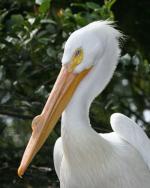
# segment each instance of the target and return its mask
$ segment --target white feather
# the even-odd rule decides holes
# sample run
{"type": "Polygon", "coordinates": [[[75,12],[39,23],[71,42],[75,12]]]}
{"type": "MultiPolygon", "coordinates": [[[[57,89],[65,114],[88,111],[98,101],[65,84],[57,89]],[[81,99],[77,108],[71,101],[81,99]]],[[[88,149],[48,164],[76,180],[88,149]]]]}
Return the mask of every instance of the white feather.
{"type": "Polygon", "coordinates": [[[122,114],[118,113],[116,113],[111,116],[111,122],[112,128],[119,136],[130,144],[137,149],[143,158],[146,164],[147,164],[149,168],[150,170],[150,141],[146,134],[144,133],[143,129],[139,126],[133,121],[126,116],[122,114]]]}
{"type": "Polygon", "coordinates": [[[107,85],[111,78],[117,65],[120,52],[118,38],[120,37],[120,33],[107,22],[95,22],[75,32],[71,35],[66,44],[62,61],[62,64],[69,63],[74,51],[81,46],[84,51],[84,57],[83,61],[75,70],[76,74],[90,66],[93,65],[92,69],[86,77],[81,82],[75,92],[69,104],[63,113],[62,118],[62,124],[61,137],[56,143],[54,151],[54,158],[55,168],[60,181],[60,187],[63,188],[141,188],[150,188],[150,172],[147,166],[149,162],[147,155],[149,155],[149,148],[150,146],[149,141],[144,132],[128,119],[121,115],[116,114],[111,117],[111,123],[115,132],[107,134],[99,134],[92,129],[89,118],[89,109],[92,101],[107,85]],[[146,142],[146,149],[141,148],[144,147],[146,142]]]}

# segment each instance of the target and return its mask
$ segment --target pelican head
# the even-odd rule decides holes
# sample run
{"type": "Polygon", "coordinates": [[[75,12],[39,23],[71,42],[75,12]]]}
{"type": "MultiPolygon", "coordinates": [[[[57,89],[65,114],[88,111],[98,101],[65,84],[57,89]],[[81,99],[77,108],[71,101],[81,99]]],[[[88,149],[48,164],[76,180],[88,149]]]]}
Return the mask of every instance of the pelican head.
{"type": "Polygon", "coordinates": [[[29,165],[33,158],[42,146],[56,124],[62,113],[77,91],[79,87],[87,93],[90,93],[90,101],[106,86],[112,76],[116,66],[120,51],[119,49],[118,38],[120,37],[120,33],[115,29],[111,25],[111,23],[104,21],[98,21],[90,24],[72,33],[68,39],[65,45],[64,52],[62,59],[62,68],[42,112],[42,113],[34,118],[32,124],[32,134],[23,156],[20,166],[18,170],[18,175],[22,176],[29,165]],[[95,84],[95,86],[91,89],[89,85],[92,87],[93,82],[100,84],[95,84]]]}
{"type": "MultiPolygon", "coordinates": [[[[76,66],[73,66],[74,69],[73,72],[78,73],[82,72],[84,70],[96,65],[96,63],[100,63],[100,61],[99,61],[106,52],[107,54],[107,45],[113,45],[114,47],[114,44],[118,45],[118,43],[117,39],[121,36],[119,32],[111,26],[111,22],[103,21],[97,21],[91,23],[84,27],[72,33],[68,39],[65,45],[64,52],[62,59],[62,65],[69,65],[72,63],[72,59],[74,58],[79,61],[77,61],[76,66]]],[[[119,53],[119,49],[118,47],[118,51],[119,53]]]]}

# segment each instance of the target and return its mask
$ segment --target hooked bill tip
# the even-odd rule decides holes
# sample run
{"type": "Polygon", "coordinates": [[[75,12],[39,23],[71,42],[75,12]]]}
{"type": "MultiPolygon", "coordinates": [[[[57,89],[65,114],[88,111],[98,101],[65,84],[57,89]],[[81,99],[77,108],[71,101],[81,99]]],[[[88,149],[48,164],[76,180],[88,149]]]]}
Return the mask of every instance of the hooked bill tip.
{"type": "Polygon", "coordinates": [[[22,177],[24,173],[24,171],[22,167],[20,165],[17,172],[17,173],[20,178],[22,178],[22,177]]]}

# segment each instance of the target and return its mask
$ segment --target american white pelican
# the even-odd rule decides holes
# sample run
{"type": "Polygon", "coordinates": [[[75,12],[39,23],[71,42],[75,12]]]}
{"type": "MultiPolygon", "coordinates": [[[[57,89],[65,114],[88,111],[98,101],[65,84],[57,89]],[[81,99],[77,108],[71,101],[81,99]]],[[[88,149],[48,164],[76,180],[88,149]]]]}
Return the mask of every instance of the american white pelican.
{"type": "Polygon", "coordinates": [[[56,172],[59,178],[61,188],[150,188],[150,141],[142,129],[134,122],[122,114],[116,113],[111,116],[110,122],[114,132],[107,134],[99,134],[92,129],[89,118],[89,109],[92,101],[107,85],[111,78],[117,65],[120,52],[118,39],[121,35],[116,29],[112,27],[110,23],[105,21],[102,22],[98,21],[90,24],[72,33],[66,43],[62,60],[62,68],[53,89],[43,110],[40,116],[35,117],[32,123],[33,132],[22,159],[18,172],[19,176],[23,175],[29,164],[35,155],[41,147],[52,130],[62,113],[62,123],[61,136],[56,142],[54,150],[54,161],[56,172]]]}

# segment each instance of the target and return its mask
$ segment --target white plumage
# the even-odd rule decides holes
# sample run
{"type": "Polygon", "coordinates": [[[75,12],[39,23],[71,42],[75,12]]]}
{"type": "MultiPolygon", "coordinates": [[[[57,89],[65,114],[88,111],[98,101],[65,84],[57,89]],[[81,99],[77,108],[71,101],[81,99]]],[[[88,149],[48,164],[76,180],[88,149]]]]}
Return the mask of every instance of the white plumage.
{"type": "Polygon", "coordinates": [[[63,57],[62,64],[68,64],[75,50],[79,48],[82,48],[84,52],[84,58],[81,64],[79,64],[73,72],[78,73],[92,66],[92,69],[80,83],[77,88],[71,100],[62,115],[62,122],[61,137],[56,142],[54,150],[54,162],[56,171],[60,181],[60,187],[63,188],[150,188],[150,142],[148,138],[141,128],[134,122],[122,114],[116,113],[111,116],[111,125],[114,131],[114,132],[106,134],[99,134],[91,128],[89,117],[89,108],[94,98],[106,87],[112,76],[117,65],[120,51],[118,41],[121,34],[107,22],[94,22],[76,31],[71,35],[66,43],[63,57]]]}

